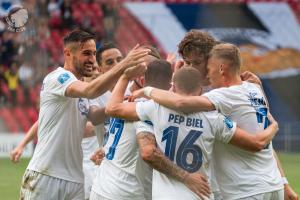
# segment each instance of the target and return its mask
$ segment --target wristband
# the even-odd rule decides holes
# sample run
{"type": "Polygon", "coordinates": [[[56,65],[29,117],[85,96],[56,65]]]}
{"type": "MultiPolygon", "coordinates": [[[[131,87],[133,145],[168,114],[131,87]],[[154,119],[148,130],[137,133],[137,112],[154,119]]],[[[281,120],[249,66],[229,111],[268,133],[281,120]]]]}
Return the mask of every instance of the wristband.
{"type": "Polygon", "coordinates": [[[150,95],[152,91],[154,88],[152,87],[146,86],[148,87],[145,87],[143,91],[144,91],[144,95],[148,97],[150,97],[150,95]]]}
{"type": "Polygon", "coordinates": [[[289,183],[288,182],[288,181],[286,177],[281,177],[282,181],[282,182],[284,185],[289,183]]]}

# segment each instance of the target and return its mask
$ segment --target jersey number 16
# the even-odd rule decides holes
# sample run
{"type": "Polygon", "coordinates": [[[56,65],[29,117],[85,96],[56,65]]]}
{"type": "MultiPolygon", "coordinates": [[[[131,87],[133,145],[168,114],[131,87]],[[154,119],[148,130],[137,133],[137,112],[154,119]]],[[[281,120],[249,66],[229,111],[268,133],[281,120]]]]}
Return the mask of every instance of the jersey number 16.
{"type": "Polygon", "coordinates": [[[177,152],[176,152],[175,152],[176,148],[177,140],[179,129],[179,128],[174,126],[170,126],[164,130],[161,142],[166,141],[165,150],[165,154],[170,160],[174,161],[175,155],[175,154],[176,153],[176,162],[178,166],[182,168],[191,173],[195,172],[199,170],[202,164],[202,153],[201,149],[198,145],[194,144],[197,139],[199,138],[202,133],[201,131],[193,130],[190,131],[179,146],[177,152]],[[193,156],[192,160],[188,162],[187,158],[189,153],[193,156]]]}

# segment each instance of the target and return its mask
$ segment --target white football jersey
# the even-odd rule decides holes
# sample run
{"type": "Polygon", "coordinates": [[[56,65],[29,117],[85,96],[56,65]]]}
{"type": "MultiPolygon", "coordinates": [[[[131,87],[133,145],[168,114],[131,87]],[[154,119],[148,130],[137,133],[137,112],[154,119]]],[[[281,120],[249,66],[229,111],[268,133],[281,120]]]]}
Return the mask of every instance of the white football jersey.
{"type": "Polygon", "coordinates": [[[146,164],[144,164],[139,155],[139,151],[135,133],[141,132],[139,131],[153,132],[153,128],[149,125],[144,125],[145,128],[141,128],[141,125],[118,118],[111,118],[108,138],[104,147],[106,156],[97,171],[97,175],[94,181],[92,189],[94,192],[104,197],[109,199],[132,200],[136,200],[151,199],[151,189],[149,195],[149,187],[151,187],[151,181],[149,186],[149,180],[151,180],[152,172],[146,164]],[[145,191],[144,185],[148,185],[145,191]]]}
{"type": "MultiPolygon", "coordinates": [[[[110,124],[110,120],[108,117],[104,122],[96,126],[95,127],[95,131],[99,144],[99,146],[103,146],[105,145],[107,141],[108,131],[110,124]]],[[[105,107],[109,99],[110,97],[111,99],[112,92],[110,91],[106,91],[105,93],[98,97],[89,101],[91,107],[92,106],[96,106],[101,108],[105,107]]],[[[127,87],[125,92],[125,96],[127,96],[131,95],[130,88],[132,84],[127,87]]]]}
{"type": "MultiPolygon", "coordinates": [[[[95,127],[95,133],[97,137],[99,145],[101,148],[105,143],[105,137],[108,133],[107,134],[109,127],[109,118],[108,118],[104,121],[105,122],[100,124],[96,126],[95,127]]],[[[89,101],[91,107],[92,106],[96,106],[100,108],[101,108],[105,107],[108,101],[111,96],[111,92],[109,90],[102,95],[96,98],[89,101]]]]}
{"type": "MultiPolygon", "coordinates": [[[[215,148],[215,158],[216,162],[215,169],[216,177],[222,193],[223,198],[232,200],[255,195],[261,193],[274,191],[284,188],[281,182],[281,178],[276,161],[274,158],[272,144],[267,145],[266,148],[261,151],[254,153],[247,151],[245,151],[232,145],[228,145],[223,143],[217,142],[215,148]]],[[[252,83],[244,82],[240,85],[237,85],[226,88],[222,88],[216,89],[204,94],[215,106],[217,110],[232,120],[236,122],[239,127],[251,133],[256,133],[262,130],[268,126],[267,111],[268,111],[265,98],[259,86],[252,83]]]]}
{"type": "Polygon", "coordinates": [[[94,179],[96,175],[96,171],[97,167],[90,159],[93,154],[99,147],[98,141],[96,136],[90,136],[92,137],[87,137],[83,138],[81,145],[82,146],[83,156],[83,165],[84,181],[85,199],[87,199],[89,198],[92,185],[94,179]]]}
{"type": "Polygon", "coordinates": [[[40,109],[38,123],[38,142],[31,160],[27,169],[33,170],[46,175],[74,182],[80,183],[84,182],[82,167],[82,153],[81,144],[89,110],[89,105],[87,99],[66,97],[65,94],[66,88],[72,83],[79,80],[70,72],[60,67],[45,77],[40,94],[40,109]]]}
{"type": "MultiPolygon", "coordinates": [[[[156,103],[151,100],[151,101],[137,103],[136,111],[140,119],[144,121],[149,120],[153,123],[156,140],[158,146],[167,157],[180,167],[192,173],[195,172],[200,172],[208,177],[210,183],[212,154],[215,139],[228,143],[236,130],[236,124],[215,111],[211,112],[196,113],[188,115],[171,110],[156,103]]],[[[191,200],[199,198],[182,183],[155,170],[153,172],[153,199],[168,199],[177,200],[188,199],[191,200]]],[[[212,195],[210,199],[214,199],[212,195]]]]}
{"type": "MultiPolygon", "coordinates": [[[[140,183],[143,187],[143,191],[145,198],[145,200],[152,200],[152,178],[153,170],[147,163],[143,161],[140,154],[138,152],[138,158],[136,164],[136,176],[140,183]]],[[[146,122],[140,121],[134,122],[134,124],[136,129],[136,133],[137,135],[140,133],[154,134],[153,125],[151,121],[144,121],[146,122]]]]}

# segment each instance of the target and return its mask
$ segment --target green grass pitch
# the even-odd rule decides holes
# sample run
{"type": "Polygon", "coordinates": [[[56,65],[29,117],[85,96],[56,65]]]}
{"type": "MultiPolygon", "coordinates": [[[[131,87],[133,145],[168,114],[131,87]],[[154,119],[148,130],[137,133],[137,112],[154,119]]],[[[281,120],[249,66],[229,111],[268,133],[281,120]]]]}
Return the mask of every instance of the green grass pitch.
{"type": "MultiPolygon", "coordinates": [[[[20,163],[16,164],[12,164],[9,159],[5,159],[1,158],[0,161],[0,199],[7,200],[17,200],[19,196],[19,191],[21,179],[26,167],[27,167],[29,160],[27,159],[22,159],[20,163]]],[[[296,154],[292,154],[280,153],[279,156],[284,168],[287,177],[294,190],[300,195],[300,153],[296,154]]]]}

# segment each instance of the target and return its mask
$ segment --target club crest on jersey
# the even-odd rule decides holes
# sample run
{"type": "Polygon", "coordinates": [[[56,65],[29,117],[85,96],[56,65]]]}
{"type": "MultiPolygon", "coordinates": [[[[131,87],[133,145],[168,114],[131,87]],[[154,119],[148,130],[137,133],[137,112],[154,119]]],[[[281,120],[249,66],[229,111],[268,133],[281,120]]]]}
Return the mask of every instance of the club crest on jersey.
{"type": "Polygon", "coordinates": [[[233,127],[233,123],[229,118],[225,117],[224,122],[228,129],[232,129],[233,127]]]}
{"type": "Polygon", "coordinates": [[[64,73],[60,75],[59,74],[58,81],[62,84],[64,84],[69,78],[70,80],[70,75],[68,73],[64,73]]]}
{"type": "Polygon", "coordinates": [[[78,103],[78,109],[81,114],[82,115],[87,116],[88,114],[88,108],[87,104],[85,100],[81,98],[79,98],[78,103]]]}

